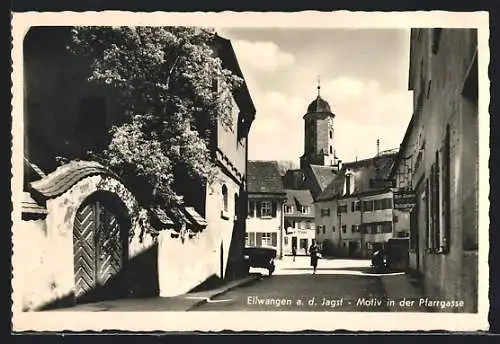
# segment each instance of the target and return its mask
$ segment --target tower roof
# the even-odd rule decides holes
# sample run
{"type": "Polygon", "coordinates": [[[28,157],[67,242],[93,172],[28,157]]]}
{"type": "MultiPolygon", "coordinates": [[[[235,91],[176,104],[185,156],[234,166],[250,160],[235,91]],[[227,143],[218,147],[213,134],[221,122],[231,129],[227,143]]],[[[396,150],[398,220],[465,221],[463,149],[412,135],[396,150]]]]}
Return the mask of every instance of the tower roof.
{"type": "Polygon", "coordinates": [[[309,113],[319,113],[324,112],[331,113],[331,110],[329,105],[327,101],[326,101],[318,95],[315,100],[312,101],[309,105],[307,109],[308,114],[309,113]]]}

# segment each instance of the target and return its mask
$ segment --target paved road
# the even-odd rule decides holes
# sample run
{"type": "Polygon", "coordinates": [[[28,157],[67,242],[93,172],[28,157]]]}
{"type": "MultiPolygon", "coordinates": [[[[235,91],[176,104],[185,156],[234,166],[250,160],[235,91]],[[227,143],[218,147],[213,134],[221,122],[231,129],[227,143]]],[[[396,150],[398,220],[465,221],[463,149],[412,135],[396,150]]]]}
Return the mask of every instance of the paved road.
{"type": "Polygon", "coordinates": [[[314,311],[370,311],[383,312],[388,310],[385,301],[386,295],[379,275],[370,272],[370,262],[366,260],[334,260],[320,259],[317,272],[314,276],[307,257],[298,257],[294,263],[289,256],[282,261],[279,261],[274,275],[270,277],[264,275],[262,279],[249,285],[234,289],[215,298],[210,302],[193,309],[193,311],[314,311]]]}

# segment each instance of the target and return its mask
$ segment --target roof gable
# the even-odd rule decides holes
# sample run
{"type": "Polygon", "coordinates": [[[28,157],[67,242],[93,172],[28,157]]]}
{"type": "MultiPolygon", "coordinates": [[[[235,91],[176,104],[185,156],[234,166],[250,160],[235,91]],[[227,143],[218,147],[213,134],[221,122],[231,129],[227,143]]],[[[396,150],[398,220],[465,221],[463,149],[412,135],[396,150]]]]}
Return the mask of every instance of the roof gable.
{"type": "Polygon", "coordinates": [[[342,169],[338,175],[325,189],[317,198],[318,201],[326,200],[343,196],[344,186],[347,171],[351,172],[354,179],[354,191],[349,195],[351,196],[380,191],[381,192],[385,191],[388,188],[373,184],[374,179],[382,180],[387,179],[391,170],[393,164],[398,153],[392,153],[354,162],[350,162],[343,165],[342,169]]]}
{"type": "Polygon", "coordinates": [[[249,193],[257,193],[280,194],[284,195],[285,193],[282,182],[282,180],[277,161],[248,161],[247,172],[247,189],[249,193]]]}

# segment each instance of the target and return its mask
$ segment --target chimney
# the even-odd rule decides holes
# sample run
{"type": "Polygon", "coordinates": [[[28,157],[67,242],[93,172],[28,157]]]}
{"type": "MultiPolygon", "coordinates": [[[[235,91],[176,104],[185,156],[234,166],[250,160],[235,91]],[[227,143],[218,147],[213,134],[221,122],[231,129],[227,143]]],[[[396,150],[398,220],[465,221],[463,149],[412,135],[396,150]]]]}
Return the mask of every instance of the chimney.
{"type": "Polygon", "coordinates": [[[380,141],[378,138],[376,142],[377,146],[377,156],[379,156],[380,152],[380,141]]]}

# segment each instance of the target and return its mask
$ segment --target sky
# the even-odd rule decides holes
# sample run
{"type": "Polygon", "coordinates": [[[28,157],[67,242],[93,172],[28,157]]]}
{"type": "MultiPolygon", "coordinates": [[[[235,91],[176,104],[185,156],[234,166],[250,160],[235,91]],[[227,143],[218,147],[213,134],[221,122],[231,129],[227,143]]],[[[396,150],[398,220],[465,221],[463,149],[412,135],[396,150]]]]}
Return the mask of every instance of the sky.
{"type": "Polygon", "coordinates": [[[231,40],[257,112],[249,134],[249,160],[291,160],[297,165],[304,149],[304,115],[308,106],[317,96],[318,76],[321,84],[321,97],[328,102],[335,116],[334,146],[338,157],[345,162],[374,156],[377,151],[376,141],[380,139],[380,151],[399,147],[411,116],[412,106],[411,94],[408,90],[408,71],[410,30],[398,29],[347,29],[327,28],[323,29],[293,28],[215,28],[219,35],[231,40]]]}

